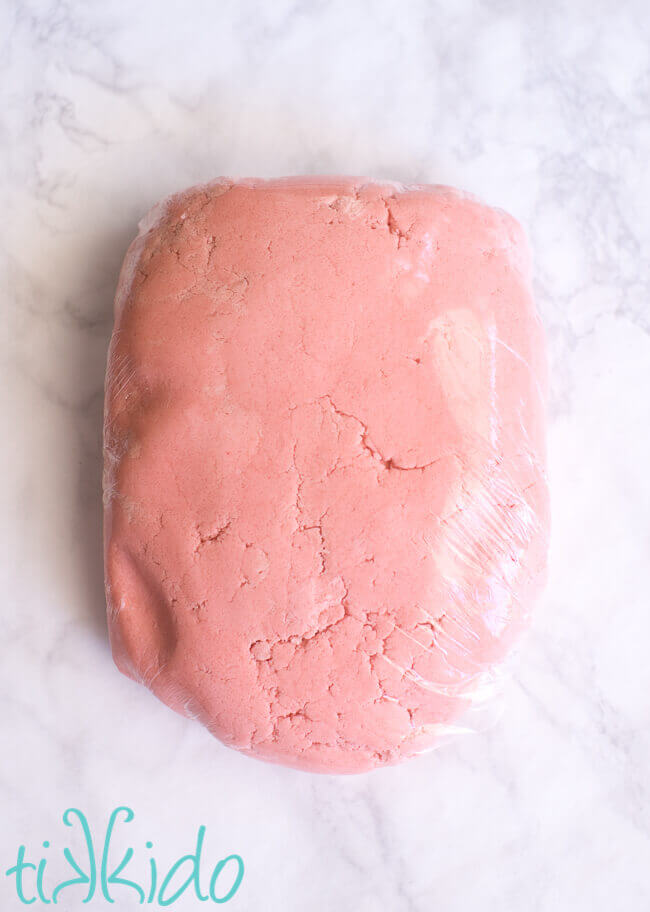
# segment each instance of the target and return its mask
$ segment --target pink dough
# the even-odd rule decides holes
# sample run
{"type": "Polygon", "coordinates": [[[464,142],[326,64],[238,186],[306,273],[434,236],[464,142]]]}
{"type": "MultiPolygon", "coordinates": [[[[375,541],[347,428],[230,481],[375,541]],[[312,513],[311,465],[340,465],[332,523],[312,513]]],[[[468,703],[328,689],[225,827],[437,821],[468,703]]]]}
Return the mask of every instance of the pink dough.
{"type": "Polygon", "coordinates": [[[341,178],[220,181],[176,195],[152,210],[127,254],[117,291],[115,324],[108,364],[105,423],[105,553],[109,627],[114,658],[121,671],[144,684],[173,709],[200,720],[220,741],[247,754],[312,771],[357,772],[399,761],[436,745],[481,700],[525,623],[544,576],[548,534],[548,511],[544,464],[545,359],[542,328],[531,297],[529,256],[522,230],[512,218],[450,188],[388,184],[341,178]]]}

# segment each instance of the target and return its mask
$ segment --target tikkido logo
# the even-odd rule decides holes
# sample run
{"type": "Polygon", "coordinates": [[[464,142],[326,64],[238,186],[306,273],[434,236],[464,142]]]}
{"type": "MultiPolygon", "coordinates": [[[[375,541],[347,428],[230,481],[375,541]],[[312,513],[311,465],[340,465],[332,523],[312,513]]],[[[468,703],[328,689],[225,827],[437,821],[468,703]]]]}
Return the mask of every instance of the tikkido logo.
{"type": "MultiPolygon", "coordinates": [[[[210,869],[209,878],[207,868],[202,883],[201,868],[206,826],[198,827],[195,851],[182,856],[172,863],[162,878],[157,861],[151,852],[153,842],[144,843],[149,855],[147,876],[135,879],[137,860],[132,863],[135,853],[132,847],[125,848],[118,863],[110,859],[111,847],[119,816],[123,815],[123,823],[131,823],[135,813],[128,807],[120,806],[112,811],[107,824],[100,855],[95,852],[95,844],[87,818],[77,808],[68,808],[62,815],[64,825],[80,830],[75,834],[83,849],[74,856],[70,848],[64,846],[62,853],[68,875],[73,872],[75,876],[60,880],[46,872],[50,853],[46,852],[37,862],[28,860],[26,845],[19,845],[16,863],[5,872],[6,876],[14,879],[17,897],[22,904],[29,905],[38,901],[44,904],[57,904],[64,890],[64,900],[69,901],[74,892],[80,898],[85,889],[84,905],[95,899],[115,903],[126,896],[126,889],[141,904],[171,905],[187,892],[192,892],[199,901],[223,904],[232,899],[239,889],[244,876],[244,862],[237,853],[221,859],[210,869]],[[133,869],[130,878],[121,876],[128,866],[133,869]]],[[[45,850],[50,849],[50,841],[41,843],[45,850]]]]}

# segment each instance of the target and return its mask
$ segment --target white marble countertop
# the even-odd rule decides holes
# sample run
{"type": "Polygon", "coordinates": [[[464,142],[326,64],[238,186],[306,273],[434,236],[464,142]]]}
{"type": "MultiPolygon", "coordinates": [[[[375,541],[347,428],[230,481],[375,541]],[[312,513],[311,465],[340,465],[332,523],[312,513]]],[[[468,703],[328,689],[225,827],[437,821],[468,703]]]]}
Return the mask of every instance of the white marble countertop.
{"type": "MultiPolygon", "coordinates": [[[[111,809],[126,803],[136,812],[126,844],[153,839],[160,865],[192,849],[199,824],[206,824],[209,857],[241,853],[247,871],[230,909],[380,912],[606,912],[650,909],[650,601],[650,266],[650,13],[646,2],[432,2],[250,0],[111,2],[17,0],[0,8],[0,137],[2,146],[0,264],[4,303],[0,335],[1,383],[0,574],[3,595],[0,649],[0,908],[22,908],[5,870],[15,863],[18,844],[52,858],[77,837],[60,820],[71,805],[85,812],[99,838],[111,809]],[[200,726],[176,716],[114,670],[106,640],[101,559],[100,447],[103,373],[118,266],[140,214],[166,193],[214,176],[337,172],[457,185],[509,210],[525,224],[534,247],[538,300],[548,332],[552,374],[549,451],[554,520],[549,583],[506,696],[506,712],[496,727],[396,768],[352,778],[317,777],[255,762],[219,746],[200,726]]],[[[69,888],[59,899],[63,910],[102,907],[101,897],[83,907],[84,890],[69,888]]],[[[135,893],[123,887],[118,908],[136,908],[135,893]]],[[[180,899],[175,909],[201,905],[180,899]]]]}

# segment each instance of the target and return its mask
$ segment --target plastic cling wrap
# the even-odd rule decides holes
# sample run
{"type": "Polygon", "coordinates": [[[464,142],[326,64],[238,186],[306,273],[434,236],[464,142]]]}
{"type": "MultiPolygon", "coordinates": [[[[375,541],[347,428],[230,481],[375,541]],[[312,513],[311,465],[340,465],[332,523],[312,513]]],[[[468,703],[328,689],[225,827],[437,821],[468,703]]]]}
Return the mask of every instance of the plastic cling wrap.
{"type": "Polygon", "coordinates": [[[182,193],[153,209],[128,252],[119,282],[107,375],[105,422],[105,565],[110,637],[117,666],[177,711],[200,720],[221,742],[254,756],[314,771],[356,772],[399,761],[440,744],[448,735],[475,727],[494,703],[508,655],[524,627],[544,576],[548,533],[548,501],[544,470],[544,409],[546,370],[542,328],[531,297],[529,260],[523,232],[512,218],[449,188],[324,179],[220,181],[182,193]]]}

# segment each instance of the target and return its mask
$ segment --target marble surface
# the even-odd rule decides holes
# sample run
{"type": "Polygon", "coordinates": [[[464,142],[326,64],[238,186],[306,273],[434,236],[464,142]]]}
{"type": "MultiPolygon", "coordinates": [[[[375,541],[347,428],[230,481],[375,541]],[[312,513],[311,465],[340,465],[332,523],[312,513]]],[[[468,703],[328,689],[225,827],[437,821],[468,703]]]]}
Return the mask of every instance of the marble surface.
{"type": "MultiPolygon", "coordinates": [[[[125,803],[134,809],[132,845],[152,838],[160,860],[190,851],[199,823],[207,824],[210,857],[240,852],[247,872],[231,909],[381,912],[552,912],[650,909],[650,690],[648,577],[650,561],[650,271],[650,13],[646,2],[468,2],[321,2],[317,0],[95,3],[18,0],[0,5],[1,275],[0,581],[2,588],[0,806],[0,906],[21,908],[5,875],[21,841],[36,850],[49,838],[51,858],[69,839],[60,816],[69,805],[83,809],[99,832],[112,808],[125,803]],[[167,192],[215,176],[338,172],[459,185],[513,212],[529,230],[535,254],[537,295],[548,332],[552,371],[549,449],[554,521],[549,584],[506,693],[506,710],[497,726],[397,768],[351,778],[316,777],[258,763],[224,749],[197,725],[176,716],[114,670],[107,645],[101,567],[100,436],[103,373],[117,269],[140,214],[167,192]]],[[[62,909],[82,909],[83,890],[61,894],[62,909]]],[[[126,891],[118,908],[136,908],[126,891]]]]}

